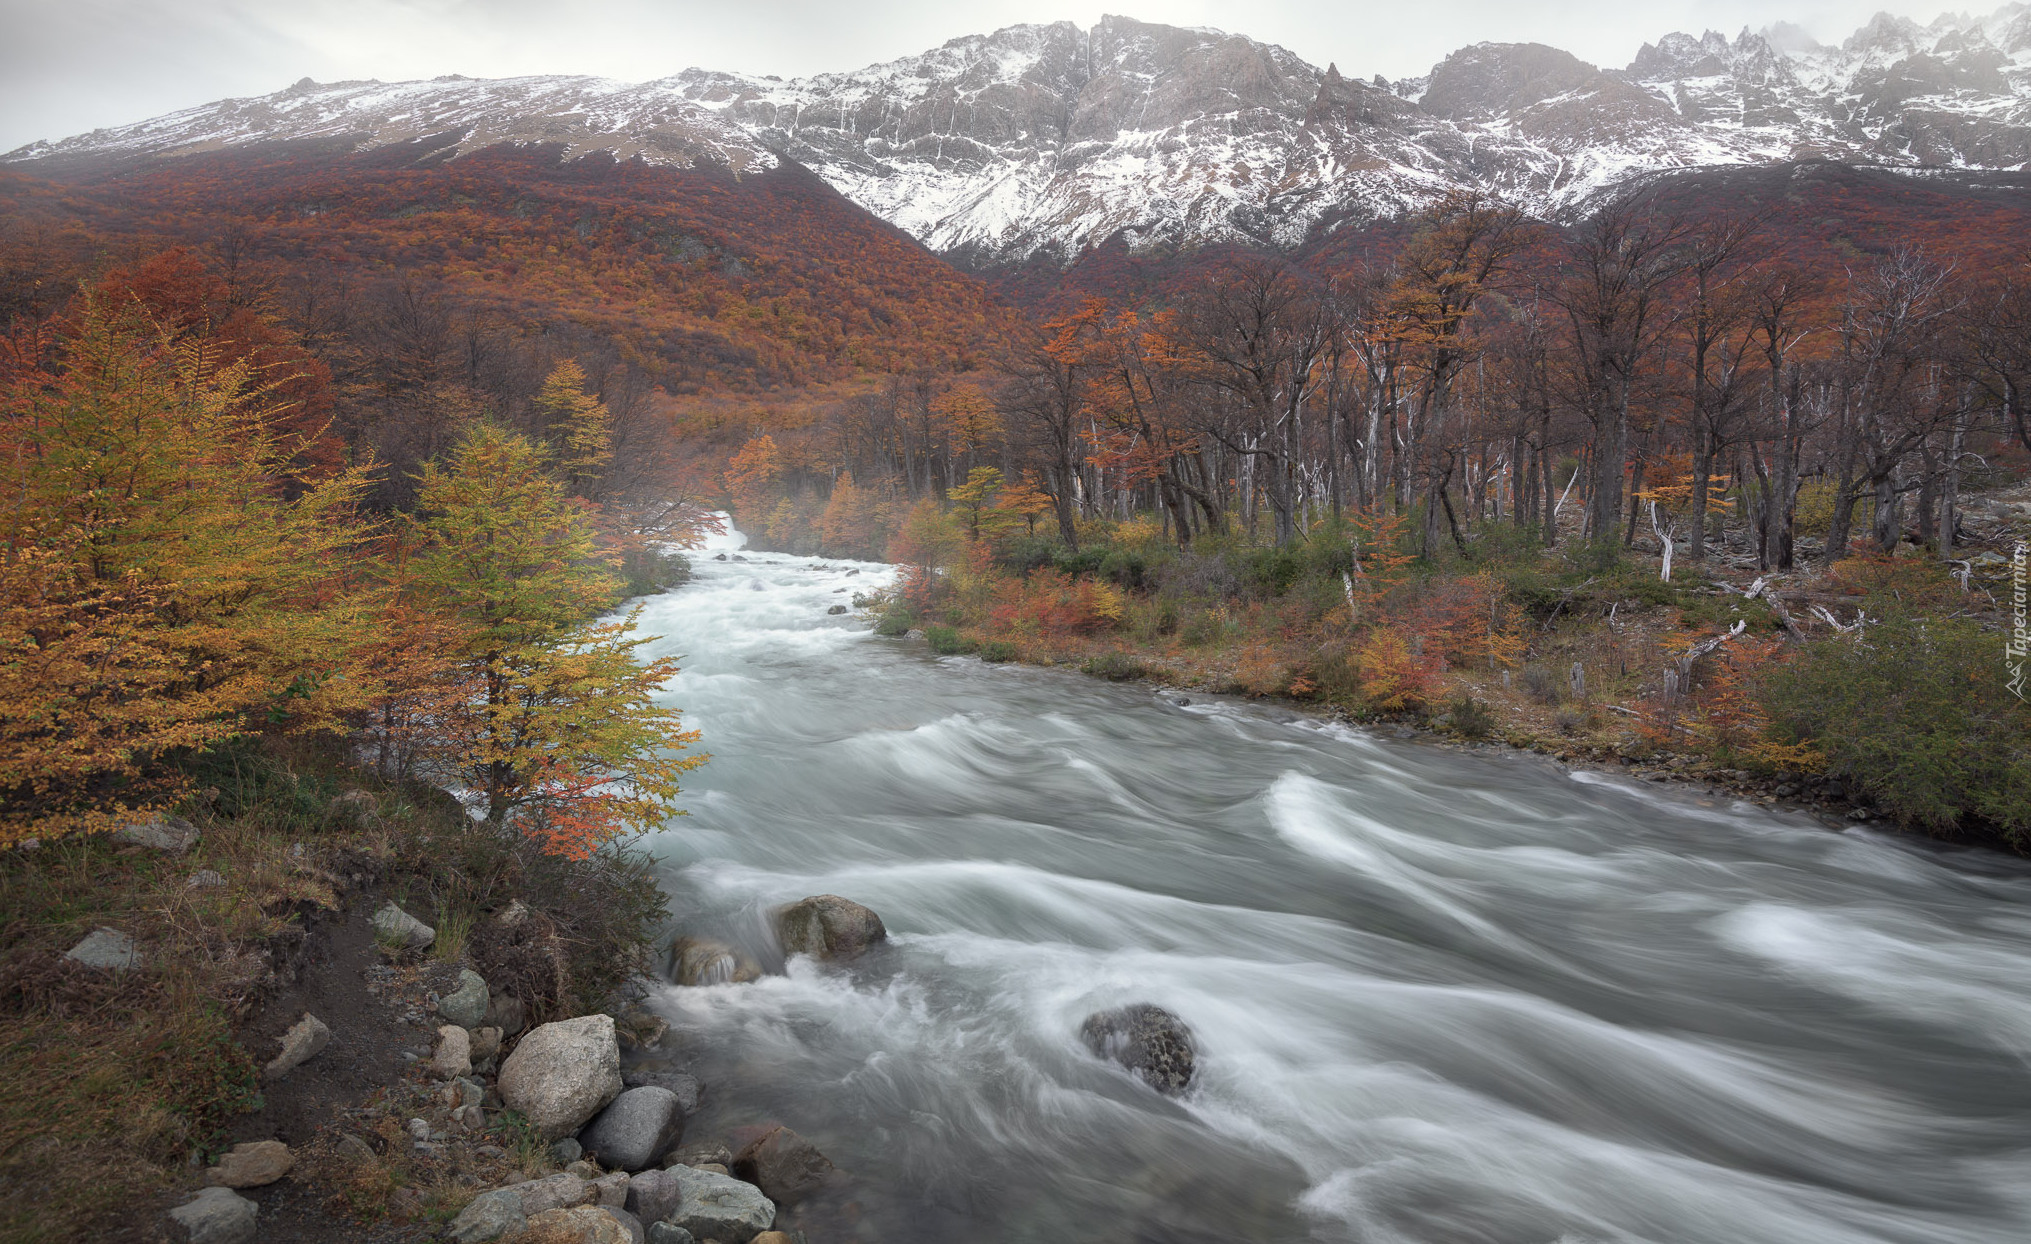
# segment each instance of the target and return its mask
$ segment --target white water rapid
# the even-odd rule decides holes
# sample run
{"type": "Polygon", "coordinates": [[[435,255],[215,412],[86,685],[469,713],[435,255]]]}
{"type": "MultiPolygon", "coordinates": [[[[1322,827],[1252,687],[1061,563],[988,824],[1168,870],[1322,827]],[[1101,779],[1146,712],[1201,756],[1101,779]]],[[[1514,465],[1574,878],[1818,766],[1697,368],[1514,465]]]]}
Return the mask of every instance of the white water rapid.
{"type": "Polygon", "coordinates": [[[785,972],[753,984],[664,989],[651,1000],[672,1021],[675,1062],[708,1086],[691,1139],[770,1118],[814,1141],[857,1181],[854,1212],[812,1233],[813,1242],[1360,1241],[1362,1244],[1997,1244],[2031,1239],[2031,870],[2018,861],[1594,775],[1566,772],[1540,757],[1462,753],[1306,720],[1274,708],[1117,686],[1066,672],[934,657],[920,642],[875,638],[853,615],[827,616],[855,591],[887,582],[888,567],[746,552],[735,536],[696,556],[689,586],[648,602],[643,627],[686,658],[670,692],[714,759],[687,783],[689,815],[653,840],[679,930],[736,940],[784,972],[764,930],[767,906],[812,894],[835,893],[869,905],[886,919],[889,945],[845,969],[789,962],[785,972]],[[1199,1045],[1199,1081],[1181,1100],[1165,1099],[1087,1052],[1076,1035],[1094,1009],[1152,1001],[1190,1025],[1199,1045]]]}

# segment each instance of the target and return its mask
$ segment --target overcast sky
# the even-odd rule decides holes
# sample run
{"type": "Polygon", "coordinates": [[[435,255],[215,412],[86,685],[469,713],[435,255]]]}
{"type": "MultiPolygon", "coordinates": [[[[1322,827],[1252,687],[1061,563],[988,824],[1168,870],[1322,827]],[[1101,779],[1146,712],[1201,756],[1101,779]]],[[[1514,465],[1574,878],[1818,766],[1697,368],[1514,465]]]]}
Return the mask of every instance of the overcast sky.
{"type": "MultiPolygon", "coordinates": [[[[1427,0],[1423,3],[1334,0],[1119,0],[1095,4],[1063,0],[661,0],[0,0],[0,151],[234,96],[266,94],[308,75],[320,81],[583,72],[639,82],[693,66],[787,76],[848,69],[921,51],[955,37],[1017,23],[1071,20],[1085,26],[1111,10],[1149,21],[1215,27],[1284,45],[1313,63],[1335,62],[1348,75],[1417,75],[1457,46],[1480,41],[1537,41],[1559,46],[1600,65],[1625,65],[1642,43],[1674,29],[1735,31],[1788,19],[1831,43],[1861,25],[1883,0],[1703,0],[1427,0]]],[[[1934,8],[1903,11],[1929,21],[1934,8]]]]}

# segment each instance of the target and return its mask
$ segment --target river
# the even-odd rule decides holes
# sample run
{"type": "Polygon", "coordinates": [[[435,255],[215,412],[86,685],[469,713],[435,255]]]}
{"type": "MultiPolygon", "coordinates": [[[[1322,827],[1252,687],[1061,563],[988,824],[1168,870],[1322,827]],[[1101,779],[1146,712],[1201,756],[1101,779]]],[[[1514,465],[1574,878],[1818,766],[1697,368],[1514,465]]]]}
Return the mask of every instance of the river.
{"type": "Polygon", "coordinates": [[[1436,1244],[2022,1241],[2031,1235],[2031,870],[2018,861],[1559,767],[1540,756],[1455,750],[1312,720],[1269,706],[1105,683],[1069,672],[940,657],[825,610],[887,580],[888,567],[737,551],[737,534],[694,557],[695,581],[647,604],[642,624],[685,663],[670,692],[715,758],[687,783],[686,815],[651,839],[682,930],[741,942],[776,970],[757,984],[660,989],[651,1000],[678,1028],[667,1044],[709,1088],[692,1140],[767,1118],[792,1125],[856,1177],[858,1225],[814,1234],[813,1242],[1345,1241],[1436,1244]],[[1147,1000],[1187,1021],[1200,1047],[1195,1088],[1173,1101],[1087,1053],[1076,1033],[1091,1011],[1147,1000]],[[843,970],[771,952],[763,910],[817,892],[843,894],[882,914],[891,943],[843,970]]]}

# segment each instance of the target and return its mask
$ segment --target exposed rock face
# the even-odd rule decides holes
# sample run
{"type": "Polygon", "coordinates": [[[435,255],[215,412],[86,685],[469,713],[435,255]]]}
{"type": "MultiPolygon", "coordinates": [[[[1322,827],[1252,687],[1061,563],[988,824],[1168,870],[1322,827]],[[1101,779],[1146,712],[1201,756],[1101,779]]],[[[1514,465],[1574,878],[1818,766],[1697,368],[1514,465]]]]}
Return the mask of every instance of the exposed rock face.
{"type": "Polygon", "coordinates": [[[679,985],[702,986],[730,983],[745,983],[759,979],[762,970],[749,957],[725,943],[703,938],[679,938],[671,946],[672,980],[679,985]]]}
{"type": "Polygon", "coordinates": [[[486,1014],[490,999],[487,983],[480,975],[468,969],[464,969],[460,972],[458,989],[440,998],[437,1009],[447,1022],[468,1029],[480,1026],[486,1014]]]}
{"type": "Polygon", "coordinates": [[[635,1174],[630,1182],[624,1207],[644,1223],[656,1223],[669,1215],[682,1200],[681,1186],[674,1175],[659,1169],[649,1169],[635,1174]]]}
{"type": "Polygon", "coordinates": [[[835,895],[818,895],[777,909],[772,916],[780,944],[785,954],[803,954],[824,960],[846,959],[856,956],[872,945],[886,939],[886,929],[880,917],[870,909],[835,895]]]}
{"type": "Polygon", "coordinates": [[[544,1244],[642,1244],[613,1213],[596,1206],[553,1209],[529,1216],[525,1230],[527,1240],[544,1244]]]}
{"type": "Polygon", "coordinates": [[[809,1142],[787,1127],[778,1127],[743,1147],[735,1157],[731,1169],[733,1175],[757,1186],[768,1197],[779,1205],[797,1202],[825,1187],[840,1175],[833,1164],[809,1142]]]}
{"type": "Polygon", "coordinates": [[[545,1139],[557,1139],[572,1133],[621,1093],[619,1054],[611,1016],[594,1015],[542,1025],[526,1035],[502,1065],[497,1086],[504,1103],[521,1112],[545,1139]]]}
{"type": "Polygon", "coordinates": [[[753,1237],[774,1225],[775,1205],[753,1186],[732,1177],[677,1165],[667,1172],[679,1182],[680,1203],[664,1220],[686,1230],[699,1240],[718,1240],[728,1244],[749,1244],[753,1237]]]}
{"type": "Polygon", "coordinates": [[[257,1228],[257,1205],[227,1187],[207,1187],[186,1204],[168,1211],[172,1238],[191,1244],[247,1244],[255,1239],[257,1228]]]}
{"type": "Polygon", "coordinates": [[[1163,1094],[1176,1095],[1188,1087],[1195,1073],[1195,1049],[1190,1031],[1173,1013],[1149,1004],[1138,1004],[1090,1016],[1081,1027],[1081,1038],[1094,1053],[1121,1064],[1163,1094]]]}
{"type": "Polygon", "coordinates": [[[308,81],[259,99],[232,100],[10,153],[6,162],[176,153],[264,140],[325,139],[376,147],[414,143],[420,159],[507,142],[557,142],[570,156],[599,151],[684,167],[705,161],[746,173],[794,160],[873,213],[960,260],[1002,263],[1044,254],[1062,261],[1119,235],[1135,246],[1174,247],[1229,240],[1298,244],[1318,225],[1390,215],[1465,187],[1502,190],[1547,213],[1569,207],[1630,174],[1702,164],[1758,164],[1806,158],[2012,168],[2031,139],[2031,19],[2013,5],[1985,16],[1949,15],[1927,26],[1881,15],[1838,47],[1823,47],[1799,32],[1666,34],[1622,70],[1602,69],[1540,44],[1475,44],[1392,88],[1316,67],[1288,50],[1236,35],[1107,17],[1084,31],[1070,23],[1014,26],[864,69],[787,81],[697,69],[639,85],[570,77],[319,85],[308,81]]]}
{"type": "Polygon", "coordinates": [[[435,930],[401,909],[390,899],[372,917],[371,923],[376,939],[384,944],[411,949],[425,949],[434,942],[435,930]]]}
{"type": "Polygon", "coordinates": [[[607,1168],[633,1172],[649,1167],[682,1138],[685,1113],[680,1099],[666,1087],[645,1086],[623,1090],[578,1136],[579,1142],[607,1168]]]}
{"type": "Polygon", "coordinates": [[[100,928],[88,935],[66,953],[66,958],[94,967],[119,972],[141,966],[142,958],[131,937],[111,928],[100,928]]]}

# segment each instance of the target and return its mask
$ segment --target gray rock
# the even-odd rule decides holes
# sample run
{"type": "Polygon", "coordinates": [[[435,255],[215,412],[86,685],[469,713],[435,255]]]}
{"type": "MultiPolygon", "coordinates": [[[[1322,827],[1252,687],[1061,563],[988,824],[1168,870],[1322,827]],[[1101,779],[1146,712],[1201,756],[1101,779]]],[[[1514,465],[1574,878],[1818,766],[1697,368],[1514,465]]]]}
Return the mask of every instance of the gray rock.
{"type": "Polygon", "coordinates": [[[366,1142],[356,1135],[348,1133],[341,1135],[334,1146],[336,1154],[347,1161],[355,1164],[372,1163],[377,1160],[375,1152],[366,1142]]]}
{"type": "Polygon", "coordinates": [[[681,1107],[687,1116],[696,1114],[702,1097],[702,1087],[696,1078],[685,1073],[631,1069],[623,1071],[622,1077],[625,1088],[652,1086],[668,1089],[677,1096],[681,1107]]]}
{"type": "Polygon", "coordinates": [[[779,941],[786,955],[805,954],[823,960],[852,958],[886,937],[886,929],[880,917],[870,909],[835,895],[817,895],[777,909],[772,914],[779,941]]]}
{"type": "Polygon", "coordinates": [[[683,1146],[663,1156],[663,1164],[666,1168],[677,1165],[696,1167],[710,1164],[729,1169],[733,1160],[732,1150],[725,1144],[717,1141],[683,1146]]]}
{"type": "Polygon", "coordinates": [[[595,1204],[618,1209],[625,1206],[631,1178],[626,1172],[614,1172],[594,1179],[590,1181],[595,1191],[595,1204]]]}
{"type": "Polygon", "coordinates": [[[810,1143],[787,1127],[776,1127],[761,1137],[744,1146],[732,1162],[731,1173],[738,1178],[753,1184],[778,1205],[799,1201],[825,1187],[840,1176],[832,1163],[810,1143]]]}
{"type": "Polygon", "coordinates": [[[487,984],[479,974],[467,969],[460,972],[458,989],[439,999],[437,1010],[447,1022],[468,1029],[480,1026],[485,1016],[490,999],[487,984]]]}
{"type": "Polygon", "coordinates": [[[523,1232],[527,1227],[527,1216],[522,1207],[520,1194],[512,1187],[482,1193],[466,1206],[451,1224],[448,1231],[449,1238],[457,1244],[481,1244],[509,1234],[523,1232]]]}
{"type": "Polygon", "coordinates": [[[264,1068],[264,1074],[271,1079],[279,1078],[324,1050],[331,1040],[331,1029],[311,1013],[307,1012],[282,1036],[280,1051],[264,1068]]]}
{"type": "Polygon", "coordinates": [[[238,1143],[206,1172],[207,1185],[230,1188],[258,1187],[277,1182],[293,1168],[295,1157],[283,1142],[272,1140],[238,1143]]]}
{"type": "Polygon", "coordinates": [[[827,615],[842,615],[848,613],[848,606],[836,604],[828,608],[827,615]]]}
{"type": "Polygon", "coordinates": [[[172,1237],[190,1244],[244,1244],[255,1239],[257,1207],[255,1203],[224,1187],[207,1187],[188,1203],[167,1212],[172,1224],[172,1237]]]}
{"type": "Polygon", "coordinates": [[[681,1140],[685,1115],[680,1099],[671,1090],[654,1085],[624,1090],[578,1134],[580,1142],[608,1168],[632,1172],[643,1170],[681,1140]]]}
{"type": "Polygon", "coordinates": [[[506,1105],[522,1113],[544,1139],[554,1140],[573,1133],[620,1094],[619,1052],[611,1016],[597,1014],[542,1025],[526,1035],[500,1068],[497,1087],[506,1105]]]}
{"type": "Polygon", "coordinates": [[[672,980],[679,985],[696,986],[751,982],[759,978],[762,972],[752,959],[727,944],[709,939],[687,938],[676,939],[671,948],[672,980]]]}
{"type": "Polygon", "coordinates": [[[646,1234],[643,1224],[637,1216],[624,1209],[609,1207],[602,1207],[604,1211],[618,1222],[628,1232],[630,1244],[645,1244],[646,1234]]]}
{"type": "Polygon", "coordinates": [[[469,1133],[477,1133],[485,1131],[488,1126],[485,1113],[480,1105],[463,1105],[454,1109],[449,1116],[459,1130],[469,1133]]]}
{"type": "Polygon", "coordinates": [[[667,1172],[679,1182],[680,1196],[678,1205],[665,1220],[690,1232],[698,1238],[722,1241],[726,1244],[747,1244],[755,1235],[773,1226],[776,1206],[754,1186],[728,1176],[679,1165],[667,1172]]]}
{"type": "Polygon", "coordinates": [[[130,936],[115,930],[103,927],[95,930],[67,952],[66,957],[91,967],[111,970],[117,972],[139,967],[143,959],[130,936]]]}
{"type": "Polygon", "coordinates": [[[448,1024],[438,1028],[438,1038],[432,1060],[432,1072],[440,1078],[453,1079],[471,1074],[470,1038],[466,1028],[448,1024]]]}
{"type": "Polygon", "coordinates": [[[485,1090],[483,1085],[468,1077],[457,1077],[446,1084],[443,1095],[446,1105],[454,1110],[466,1106],[477,1106],[482,1104],[484,1100],[485,1090]]]}
{"type": "Polygon", "coordinates": [[[597,1206],[583,1206],[566,1209],[553,1209],[530,1217],[527,1239],[543,1241],[548,1244],[636,1244],[635,1239],[611,1212],[597,1206]]]}
{"type": "Polygon", "coordinates": [[[487,1010],[482,1022],[484,1026],[499,1028],[504,1037],[513,1035],[521,1031],[525,1024],[525,1008],[518,998],[509,994],[494,994],[490,998],[487,1010]]]}
{"type": "Polygon", "coordinates": [[[697,1244],[696,1238],[686,1229],[667,1221],[657,1221],[651,1223],[647,1229],[645,1244],[697,1244]]]}
{"type": "Polygon", "coordinates": [[[556,1174],[541,1179],[524,1181],[508,1188],[517,1194],[524,1214],[530,1216],[555,1208],[568,1208],[593,1203],[596,1194],[590,1182],[572,1174],[556,1174]]]}
{"type": "Polygon", "coordinates": [[[477,1063],[497,1057],[504,1034],[499,1027],[477,1027],[469,1030],[470,1042],[470,1057],[477,1063]]]}
{"type": "Polygon", "coordinates": [[[197,889],[223,887],[226,883],[226,879],[221,873],[210,869],[201,869],[191,874],[186,883],[186,888],[197,889]]]}
{"type": "Polygon", "coordinates": [[[631,1179],[624,1207],[644,1222],[655,1223],[668,1216],[677,1206],[682,1198],[681,1187],[674,1176],[663,1170],[651,1169],[636,1173],[631,1179]]]}
{"type": "Polygon", "coordinates": [[[1189,1086],[1195,1072],[1195,1049],[1190,1031],[1174,1014],[1150,1004],[1140,1004],[1092,1015],[1082,1024],[1081,1037],[1093,1052],[1125,1066],[1162,1094],[1176,1095],[1189,1086]]]}
{"type": "Polygon", "coordinates": [[[434,943],[435,933],[434,929],[401,909],[390,899],[372,917],[371,924],[376,940],[397,948],[422,949],[434,943]]]}
{"type": "Polygon", "coordinates": [[[574,1137],[566,1137],[555,1142],[549,1149],[553,1158],[559,1165],[569,1165],[576,1162],[582,1157],[584,1150],[579,1140],[574,1137]]]}
{"type": "Polygon", "coordinates": [[[183,854],[198,841],[201,835],[197,829],[188,822],[174,815],[162,816],[130,822],[114,830],[109,836],[112,841],[125,845],[136,845],[177,855],[183,854]]]}

